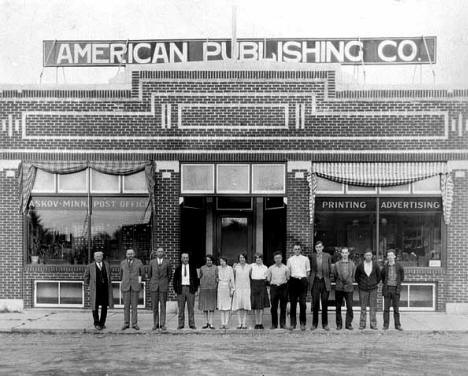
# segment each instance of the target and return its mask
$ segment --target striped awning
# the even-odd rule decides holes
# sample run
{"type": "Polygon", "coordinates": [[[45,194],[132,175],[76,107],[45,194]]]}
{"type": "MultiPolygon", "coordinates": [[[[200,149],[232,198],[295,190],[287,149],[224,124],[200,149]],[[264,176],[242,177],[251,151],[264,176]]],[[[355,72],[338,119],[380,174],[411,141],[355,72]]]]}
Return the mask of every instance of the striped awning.
{"type": "Polygon", "coordinates": [[[403,185],[428,178],[437,175],[441,175],[441,187],[443,206],[444,219],[447,225],[450,223],[450,216],[453,199],[453,182],[451,174],[446,163],[442,162],[409,162],[407,163],[313,163],[308,179],[310,191],[309,209],[310,213],[310,223],[313,223],[315,204],[315,196],[317,189],[317,176],[336,182],[351,185],[369,187],[385,187],[403,185]]]}
{"type": "Polygon", "coordinates": [[[20,187],[20,210],[23,215],[26,211],[31,197],[31,193],[35,182],[37,170],[39,169],[49,173],[60,174],[67,174],[79,172],[84,170],[90,168],[102,173],[114,175],[128,175],[142,171],[145,171],[146,181],[151,206],[154,210],[155,201],[154,199],[155,177],[154,161],[53,161],[51,162],[24,162],[20,167],[19,183],[20,187]]]}

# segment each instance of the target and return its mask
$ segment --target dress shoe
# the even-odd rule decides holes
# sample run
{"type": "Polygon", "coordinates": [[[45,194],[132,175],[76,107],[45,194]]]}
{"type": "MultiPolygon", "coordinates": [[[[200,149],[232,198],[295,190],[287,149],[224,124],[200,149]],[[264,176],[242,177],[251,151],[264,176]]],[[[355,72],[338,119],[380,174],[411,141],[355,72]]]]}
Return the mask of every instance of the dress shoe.
{"type": "Polygon", "coordinates": [[[259,325],[257,323],[254,327],[254,329],[259,329],[259,325]]]}
{"type": "Polygon", "coordinates": [[[196,329],[196,326],[192,325],[190,325],[189,328],[192,329],[196,329]]]}
{"type": "Polygon", "coordinates": [[[338,330],[342,330],[342,325],[337,325],[336,329],[338,330]]]}
{"type": "Polygon", "coordinates": [[[213,330],[216,328],[214,326],[210,324],[209,327],[209,328],[213,330]]]}
{"type": "Polygon", "coordinates": [[[203,329],[207,329],[211,326],[207,323],[206,325],[201,328],[203,329]]]}
{"type": "Polygon", "coordinates": [[[152,327],[153,332],[154,331],[158,329],[159,329],[159,327],[155,325],[155,326],[152,327]]]}
{"type": "Polygon", "coordinates": [[[129,325],[124,325],[121,329],[121,330],[125,330],[129,328],[129,325]]]}
{"type": "Polygon", "coordinates": [[[375,330],[379,329],[375,326],[370,326],[370,329],[375,330]]]}
{"type": "Polygon", "coordinates": [[[133,325],[132,328],[136,330],[140,330],[139,326],[137,325],[133,325]]]}
{"type": "Polygon", "coordinates": [[[390,328],[388,326],[384,326],[383,329],[383,330],[387,330],[390,328]]]}
{"type": "Polygon", "coordinates": [[[167,331],[167,329],[165,325],[163,325],[159,328],[163,331],[167,331]]]}
{"type": "Polygon", "coordinates": [[[345,327],[347,328],[345,329],[349,330],[353,330],[353,327],[350,325],[345,327]]]}
{"type": "Polygon", "coordinates": [[[296,329],[296,325],[292,325],[294,326],[291,326],[287,329],[291,330],[295,330],[296,329]]]}
{"type": "Polygon", "coordinates": [[[184,328],[183,324],[182,326],[178,326],[177,329],[179,330],[184,329],[184,328]]]}
{"type": "Polygon", "coordinates": [[[325,331],[329,331],[330,330],[328,325],[324,325],[326,326],[323,326],[323,328],[325,331]]]}
{"type": "Polygon", "coordinates": [[[272,330],[277,329],[277,326],[271,326],[270,329],[272,330]]]}
{"type": "Polygon", "coordinates": [[[264,328],[263,324],[261,324],[258,326],[260,327],[258,328],[263,330],[264,328]]]}
{"type": "Polygon", "coordinates": [[[101,326],[100,324],[101,329],[106,329],[106,327],[103,323],[101,326]]]}
{"type": "Polygon", "coordinates": [[[288,328],[284,325],[282,325],[281,324],[280,329],[286,329],[288,328]]]}
{"type": "Polygon", "coordinates": [[[100,325],[96,324],[95,327],[96,330],[102,330],[102,327],[100,325]]]}
{"type": "Polygon", "coordinates": [[[238,329],[242,329],[245,328],[241,325],[240,325],[236,328],[238,329]]]}
{"type": "Polygon", "coordinates": [[[306,326],[305,324],[301,324],[300,327],[300,328],[303,332],[304,330],[305,332],[306,326]]]}
{"type": "Polygon", "coordinates": [[[401,325],[400,326],[396,326],[395,329],[401,331],[403,331],[403,329],[401,325]]]}
{"type": "Polygon", "coordinates": [[[317,329],[317,326],[313,325],[312,326],[310,330],[312,330],[312,331],[317,329]]]}

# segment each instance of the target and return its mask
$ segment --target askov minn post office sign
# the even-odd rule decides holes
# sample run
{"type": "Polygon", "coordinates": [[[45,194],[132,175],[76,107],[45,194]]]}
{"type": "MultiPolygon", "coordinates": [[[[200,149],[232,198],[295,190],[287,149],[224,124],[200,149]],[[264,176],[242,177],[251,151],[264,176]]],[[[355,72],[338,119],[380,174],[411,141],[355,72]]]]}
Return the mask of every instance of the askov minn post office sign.
{"type": "MultiPolygon", "coordinates": [[[[289,39],[237,39],[237,61],[262,61],[312,63],[338,63],[347,65],[360,64],[432,64],[436,62],[436,37],[395,38],[289,39]]],[[[231,59],[231,40],[227,39],[204,40],[200,39],[186,39],[182,40],[119,40],[93,41],[47,40],[43,42],[44,67],[75,66],[111,66],[131,64],[159,64],[166,63],[220,61],[231,59]]]]}

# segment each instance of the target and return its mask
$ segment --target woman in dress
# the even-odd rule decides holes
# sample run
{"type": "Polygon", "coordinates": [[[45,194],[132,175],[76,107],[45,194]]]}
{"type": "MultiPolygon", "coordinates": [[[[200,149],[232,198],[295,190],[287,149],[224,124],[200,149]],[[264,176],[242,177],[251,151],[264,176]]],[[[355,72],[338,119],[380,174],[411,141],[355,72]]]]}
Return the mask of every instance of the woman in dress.
{"type": "Polygon", "coordinates": [[[213,320],[214,310],[216,309],[217,291],[218,272],[218,268],[213,264],[213,260],[211,255],[206,255],[206,264],[200,268],[200,282],[199,305],[199,309],[203,311],[205,316],[206,324],[203,329],[211,328],[209,329],[215,329],[213,325],[213,320]]]}
{"type": "Polygon", "coordinates": [[[222,256],[219,259],[220,264],[218,267],[218,280],[217,303],[218,309],[221,313],[221,329],[227,329],[230,317],[231,306],[232,298],[234,291],[234,276],[232,267],[227,264],[227,259],[222,256]]]}
{"type": "Polygon", "coordinates": [[[235,285],[235,289],[233,299],[232,310],[238,311],[238,329],[247,329],[247,311],[251,311],[251,303],[250,294],[251,296],[250,282],[251,266],[247,262],[247,255],[243,253],[238,256],[239,263],[235,265],[234,269],[235,285]]]}
{"type": "Polygon", "coordinates": [[[251,274],[251,307],[254,311],[255,317],[255,329],[264,329],[263,322],[263,309],[270,307],[270,303],[266,286],[266,282],[268,274],[268,269],[263,263],[263,256],[260,254],[255,254],[255,263],[251,264],[252,269],[251,274]]]}

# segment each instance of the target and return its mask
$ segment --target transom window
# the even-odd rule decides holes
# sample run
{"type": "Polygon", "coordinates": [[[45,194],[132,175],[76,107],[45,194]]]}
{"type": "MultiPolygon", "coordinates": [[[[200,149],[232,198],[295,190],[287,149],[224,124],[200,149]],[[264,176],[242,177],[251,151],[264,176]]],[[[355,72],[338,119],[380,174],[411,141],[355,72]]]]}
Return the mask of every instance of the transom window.
{"type": "Polygon", "coordinates": [[[267,194],[272,195],[284,195],[286,191],[286,177],[284,164],[232,164],[225,163],[221,164],[182,164],[181,169],[182,174],[181,185],[181,194],[195,194],[244,195],[248,194],[257,195],[267,194]]]}

